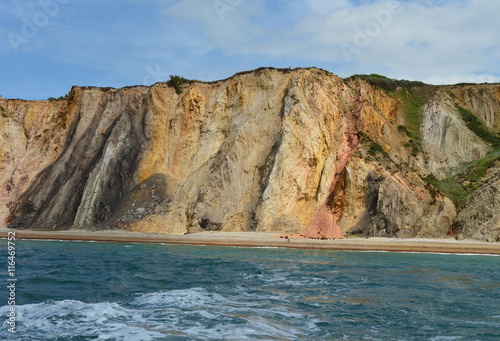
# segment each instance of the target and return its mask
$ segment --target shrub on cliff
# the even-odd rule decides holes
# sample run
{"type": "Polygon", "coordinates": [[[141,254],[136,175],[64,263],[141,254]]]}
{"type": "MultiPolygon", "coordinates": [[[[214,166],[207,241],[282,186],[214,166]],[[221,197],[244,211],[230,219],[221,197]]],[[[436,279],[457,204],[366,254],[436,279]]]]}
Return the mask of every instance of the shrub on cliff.
{"type": "Polygon", "coordinates": [[[187,79],[181,76],[175,75],[170,75],[170,79],[167,83],[167,85],[174,88],[177,94],[181,94],[182,93],[181,86],[186,83],[187,83],[191,82],[187,79]]]}
{"type": "Polygon", "coordinates": [[[416,87],[425,86],[426,84],[422,82],[418,81],[401,80],[393,79],[381,75],[375,74],[366,75],[364,74],[357,74],[350,77],[351,78],[358,78],[363,80],[367,82],[373,86],[383,89],[387,91],[394,91],[399,88],[403,88],[410,89],[416,87]]]}
{"type": "Polygon", "coordinates": [[[432,185],[450,199],[456,204],[460,206],[465,200],[469,194],[452,176],[446,178],[439,181],[435,176],[431,174],[423,178],[423,180],[432,185]]]}
{"type": "Polygon", "coordinates": [[[50,102],[66,100],[68,100],[70,96],[70,92],[69,91],[66,95],[58,97],[59,98],[49,97],[47,100],[50,102]]]}
{"type": "Polygon", "coordinates": [[[360,142],[365,144],[369,147],[367,151],[370,156],[377,156],[375,155],[380,154],[386,158],[390,158],[388,153],[385,151],[381,145],[374,141],[363,132],[359,130],[358,134],[360,137],[360,142]]]}

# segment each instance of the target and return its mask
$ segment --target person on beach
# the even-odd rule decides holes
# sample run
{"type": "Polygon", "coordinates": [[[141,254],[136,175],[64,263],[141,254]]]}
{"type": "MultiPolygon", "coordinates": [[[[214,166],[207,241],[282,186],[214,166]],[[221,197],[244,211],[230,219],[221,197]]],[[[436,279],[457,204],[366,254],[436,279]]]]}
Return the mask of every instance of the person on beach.
{"type": "Polygon", "coordinates": [[[285,243],[290,243],[291,242],[288,236],[286,236],[285,239],[285,243]]]}

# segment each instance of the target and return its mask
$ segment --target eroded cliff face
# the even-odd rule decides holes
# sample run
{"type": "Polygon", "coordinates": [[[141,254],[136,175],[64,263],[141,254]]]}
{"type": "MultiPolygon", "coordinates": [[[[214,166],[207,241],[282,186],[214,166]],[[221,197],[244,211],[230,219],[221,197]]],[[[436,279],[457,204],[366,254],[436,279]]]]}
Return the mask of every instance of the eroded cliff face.
{"type": "MultiPolygon", "coordinates": [[[[422,144],[426,158],[426,168],[438,178],[442,179],[448,175],[454,173],[463,163],[473,161],[484,157],[491,147],[473,132],[467,128],[466,124],[461,118],[453,98],[445,90],[441,90],[423,107],[422,144]]],[[[489,121],[483,121],[493,127],[494,120],[490,113],[492,109],[484,104],[484,107],[478,106],[489,113],[484,114],[484,111],[476,111],[484,115],[489,121]]],[[[473,103],[479,103],[480,99],[474,99],[473,103]]],[[[483,99],[484,102],[490,102],[486,99],[483,99]]],[[[472,100],[467,96],[467,101],[472,100]]],[[[492,104],[498,104],[498,100],[492,104]]]]}
{"type": "Polygon", "coordinates": [[[33,182],[41,171],[50,166],[60,155],[64,150],[67,139],[68,119],[68,102],[51,103],[43,102],[31,102],[19,100],[0,100],[0,225],[5,225],[10,213],[9,207],[12,203],[17,202],[23,193],[30,189],[33,182]]]}
{"type": "Polygon", "coordinates": [[[313,69],[280,70],[267,68],[236,75],[226,80],[211,83],[195,82],[184,86],[182,95],[162,82],[153,86],[112,89],[73,87],[69,101],[45,102],[2,100],[0,162],[0,224],[26,228],[49,229],[72,228],[122,228],[136,231],[181,234],[209,230],[232,231],[271,231],[302,234],[311,237],[339,237],[350,235],[442,237],[449,233],[456,216],[456,205],[420,177],[431,174],[442,178],[465,162],[483,157],[490,147],[466,127],[453,105],[457,101],[471,109],[493,130],[498,128],[499,87],[490,86],[483,90],[464,91],[460,88],[436,93],[422,109],[421,150],[417,152],[408,143],[408,137],[402,129],[407,119],[401,98],[358,79],[343,80],[323,70],[313,69]]]}
{"type": "Polygon", "coordinates": [[[463,208],[458,215],[456,223],[456,228],[459,238],[471,238],[484,241],[493,242],[500,242],[500,163],[497,163],[494,167],[489,170],[489,180],[476,191],[467,201],[463,208]]]}

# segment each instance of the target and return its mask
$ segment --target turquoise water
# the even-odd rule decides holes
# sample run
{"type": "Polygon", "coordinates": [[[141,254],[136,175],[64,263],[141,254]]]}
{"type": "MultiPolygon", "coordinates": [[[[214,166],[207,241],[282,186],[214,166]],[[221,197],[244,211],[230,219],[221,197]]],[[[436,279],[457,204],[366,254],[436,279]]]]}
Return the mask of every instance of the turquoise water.
{"type": "MultiPolygon", "coordinates": [[[[500,340],[500,257],[489,256],[350,252],[262,248],[253,249],[213,247],[74,242],[18,241],[16,274],[17,334],[10,334],[5,322],[8,311],[6,284],[2,286],[0,339],[11,340],[267,340],[500,340]]],[[[0,252],[7,254],[6,245],[0,252]]]]}

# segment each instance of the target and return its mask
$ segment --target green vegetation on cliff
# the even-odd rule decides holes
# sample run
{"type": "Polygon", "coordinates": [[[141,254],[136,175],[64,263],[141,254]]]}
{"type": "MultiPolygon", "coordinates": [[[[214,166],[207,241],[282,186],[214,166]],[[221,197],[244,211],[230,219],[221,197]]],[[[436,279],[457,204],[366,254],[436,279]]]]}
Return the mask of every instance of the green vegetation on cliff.
{"type": "Polygon", "coordinates": [[[390,158],[390,157],[386,151],[385,151],[381,145],[374,141],[363,132],[359,131],[358,133],[360,137],[360,142],[368,146],[367,152],[369,156],[374,157],[376,157],[378,153],[379,154],[388,159],[390,158]]]}
{"type": "Polygon", "coordinates": [[[500,148],[496,148],[486,155],[484,158],[468,163],[461,171],[457,173],[457,177],[469,182],[478,182],[482,180],[486,176],[489,169],[494,166],[497,161],[500,160],[500,148]]]}
{"type": "Polygon", "coordinates": [[[435,94],[436,88],[433,86],[424,86],[420,87],[414,87],[407,89],[401,89],[400,96],[402,107],[405,113],[405,126],[398,126],[398,130],[405,133],[410,138],[407,147],[412,147],[412,155],[415,156],[422,151],[421,142],[421,134],[420,129],[422,122],[422,106],[429,101],[431,97],[435,94]]]}
{"type": "Polygon", "coordinates": [[[5,118],[8,118],[12,113],[10,112],[1,105],[0,106],[0,115],[5,118]]]}
{"type": "Polygon", "coordinates": [[[50,102],[59,101],[68,100],[70,97],[70,93],[72,92],[68,92],[66,95],[58,97],[59,98],[49,97],[47,100],[50,102]]]}
{"type": "Polygon", "coordinates": [[[483,158],[469,163],[461,170],[454,175],[448,177],[442,180],[437,179],[432,175],[425,177],[424,180],[435,187],[459,206],[463,204],[466,198],[475,192],[480,187],[482,182],[484,182],[490,168],[494,166],[496,162],[500,160],[500,148],[496,148],[483,158]]]}
{"type": "Polygon", "coordinates": [[[446,196],[450,199],[456,204],[460,205],[465,199],[469,194],[454,178],[453,176],[446,178],[442,180],[439,180],[432,174],[424,178],[425,181],[435,187],[446,196]]]}
{"type": "Polygon", "coordinates": [[[393,79],[380,75],[376,74],[372,74],[368,75],[364,74],[357,74],[350,77],[351,78],[356,78],[361,79],[376,87],[383,89],[387,91],[395,91],[400,88],[412,89],[410,88],[425,86],[426,84],[422,82],[418,81],[401,80],[393,79]]]}
{"type": "Polygon", "coordinates": [[[485,141],[495,147],[500,147],[500,136],[496,136],[488,130],[482,122],[469,110],[457,104],[456,106],[462,118],[465,122],[468,128],[485,141]]]}
{"type": "Polygon", "coordinates": [[[375,74],[365,75],[367,74],[357,74],[350,77],[352,79],[361,79],[373,86],[392,93],[396,92],[399,96],[405,116],[405,125],[398,126],[398,130],[408,136],[409,140],[406,146],[412,149],[412,155],[415,156],[422,151],[420,127],[422,122],[422,114],[421,107],[435,94],[436,86],[428,85],[420,81],[415,81],[392,79],[381,75],[375,74]]]}
{"type": "Polygon", "coordinates": [[[170,79],[167,83],[167,85],[174,88],[176,93],[179,94],[183,93],[182,92],[181,86],[186,83],[188,83],[191,81],[181,76],[176,75],[172,75],[171,74],[170,79]]]}

